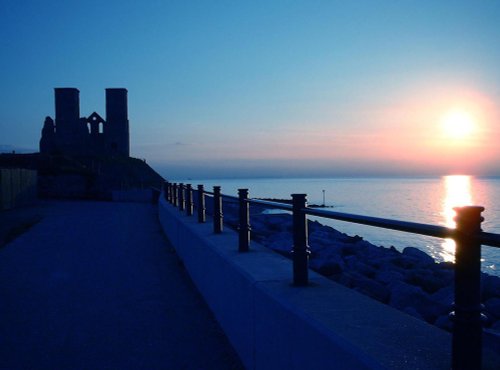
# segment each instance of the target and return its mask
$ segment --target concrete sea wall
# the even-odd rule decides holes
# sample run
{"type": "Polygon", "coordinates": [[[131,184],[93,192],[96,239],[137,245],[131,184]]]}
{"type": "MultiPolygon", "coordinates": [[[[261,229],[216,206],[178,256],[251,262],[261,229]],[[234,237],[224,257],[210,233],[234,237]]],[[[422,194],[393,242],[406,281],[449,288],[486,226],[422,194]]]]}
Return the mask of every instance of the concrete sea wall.
{"type": "Polygon", "coordinates": [[[451,338],[448,333],[340,285],[310,271],[310,287],[295,287],[291,284],[292,274],[291,262],[282,256],[253,242],[249,253],[237,253],[238,240],[235,231],[226,230],[221,234],[213,234],[212,223],[198,224],[196,217],[189,217],[168,203],[161,197],[159,204],[159,216],[164,232],[178,253],[190,275],[245,365],[249,369],[417,369],[448,369],[450,365],[451,338]]]}

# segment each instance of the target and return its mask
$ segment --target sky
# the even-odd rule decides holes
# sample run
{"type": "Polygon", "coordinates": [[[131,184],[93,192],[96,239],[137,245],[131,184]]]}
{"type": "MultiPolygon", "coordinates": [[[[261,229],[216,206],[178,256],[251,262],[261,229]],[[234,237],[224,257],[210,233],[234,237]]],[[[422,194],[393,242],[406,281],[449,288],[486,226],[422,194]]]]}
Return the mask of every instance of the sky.
{"type": "Polygon", "coordinates": [[[0,1],[0,77],[0,150],[37,151],[44,117],[54,115],[54,87],[77,87],[80,91],[80,115],[89,116],[94,110],[105,116],[105,87],[123,87],[128,89],[132,157],[143,158],[166,178],[329,176],[428,176],[454,174],[500,176],[500,1],[272,1],[188,1],[61,1],[0,1]]]}

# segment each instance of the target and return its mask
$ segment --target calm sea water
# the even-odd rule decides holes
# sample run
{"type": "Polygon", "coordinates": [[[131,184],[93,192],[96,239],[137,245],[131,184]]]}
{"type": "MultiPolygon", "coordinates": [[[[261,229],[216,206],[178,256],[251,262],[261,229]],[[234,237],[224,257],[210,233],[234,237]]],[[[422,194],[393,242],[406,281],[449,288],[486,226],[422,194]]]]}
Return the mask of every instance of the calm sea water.
{"type": "MultiPolygon", "coordinates": [[[[263,179],[177,180],[185,183],[204,184],[207,190],[216,185],[220,185],[224,194],[237,195],[237,188],[249,188],[250,197],[269,198],[289,198],[292,193],[307,193],[309,204],[322,204],[324,195],[326,206],[333,206],[335,211],[454,227],[454,214],[453,207],[467,205],[481,205],[487,209],[482,213],[485,220],[482,225],[483,231],[500,233],[500,179],[484,179],[467,176],[446,176],[441,178],[409,179],[394,178],[366,179],[355,178],[307,179],[263,179]]],[[[317,219],[322,222],[350,235],[359,235],[376,245],[394,246],[400,250],[408,246],[419,248],[432,256],[438,261],[453,261],[454,241],[416,235],[371,227],[324,219],[317,219]]],[[[500,276],[500,249],[486,246],[482,248],[483,271],[500,276]]]]}

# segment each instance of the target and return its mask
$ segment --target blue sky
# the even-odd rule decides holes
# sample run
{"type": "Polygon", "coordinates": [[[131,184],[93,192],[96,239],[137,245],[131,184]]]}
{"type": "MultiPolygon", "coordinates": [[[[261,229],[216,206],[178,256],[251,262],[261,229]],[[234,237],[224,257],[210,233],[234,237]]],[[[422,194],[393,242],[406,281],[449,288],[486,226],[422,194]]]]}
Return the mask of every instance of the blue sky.
{"type": "Polygon", "coordinates": [[[81,116],[86,116],[95,111],[104,114],[104,89],[108,87],[128,88],[132,156],[144,158],[167,177],[270,176],[316,176],[394,174],[413,175],[463,173],[500,175],[500,151],[495,143],[500,139],[500,1],[83,1],[17,1],[3,0],[0,5],[0,42],[3,52],[0,61],[0,145],[18,148],[37,149],[44,116],[54,116],[53,87],[77,87],[80,91],[81,116]],[[439,117],[457,106],[475,116],[477,136],[453,145],[438,133],[439,117]]]}

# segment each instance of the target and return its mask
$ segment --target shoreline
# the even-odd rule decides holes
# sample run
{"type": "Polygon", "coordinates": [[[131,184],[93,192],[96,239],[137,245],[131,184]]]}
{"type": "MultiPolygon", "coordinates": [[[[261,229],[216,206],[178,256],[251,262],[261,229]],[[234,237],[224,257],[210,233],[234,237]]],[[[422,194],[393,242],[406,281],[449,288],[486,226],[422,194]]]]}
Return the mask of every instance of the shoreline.
{"type": "MultiPolygon", "coordinates": [[[[249,189],[249,197],[254,198],[291,201],[290,194],[299,193],[307,194],[308,203],[319,205],[323,204],[322,189],[326,190],[325,204],[335,206],[330,210],[351,214],[369,216],[441,226],[452,226],[453,215],[452,205],[464,202],[483,206],[487,209],[483,213],[484,221],[481,226],[485,232],[500,234],[500,213],[496,211],[500,198],[500,182],[480,179],[466,176],[449,176],[424,180],[413,177],[405,179],[372,179],[364,181],[354,178],[314,179],[313,177],[296,180],[287,178],[277,179],[252,179],[200,180],[210,192],[213,185],[221,186],[221,193],[235,197],[239,188],[249,189]]],[[[351,235],[359,234],[376,245],[389,246],[394,245],[400,252],[404,247],[412,246],[424,251],[438,261],[448,261],[453,260],[447,240],[416,234],[405,234],[398,231],[388,230],[334,220],[318,218],[310,215],[309,219],[314,219],[351,235]]],[[[483,247],[482,252],[482,271],[500,277],[500,249],[492,247],[483,247]]]]}
{"type": "MultiPolygon", "coordinates": [[[[254,198],[258,200],[262,200],[272,202],[282,203],[290,205],[294,204],[293,203],[291,199],[270,198],[269,198],[254,198]]],[[[328,205],[322,204],[321,205],[315,204],[308,204],[307,206],[310,208],[334,208],[336,207],[332,205],[328,205]]]]}

